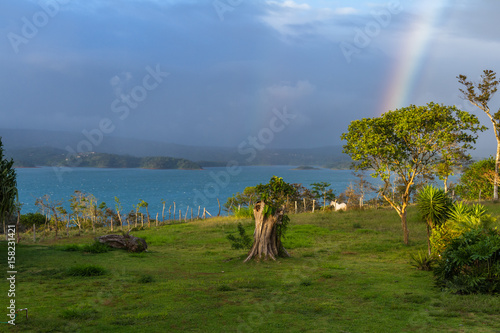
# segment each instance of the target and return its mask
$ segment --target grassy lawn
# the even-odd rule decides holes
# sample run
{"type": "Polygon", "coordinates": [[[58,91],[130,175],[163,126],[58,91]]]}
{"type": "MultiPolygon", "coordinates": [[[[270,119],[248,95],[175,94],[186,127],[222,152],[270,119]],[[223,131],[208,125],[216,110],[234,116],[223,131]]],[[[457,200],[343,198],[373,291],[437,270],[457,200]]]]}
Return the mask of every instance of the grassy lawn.
{"type": "MultiPolygon", "coordinates": [[[[96,254],[68,250],[71,244],[92,244],[92,235],[64,238],[57,241],[48,238],[33,245],[28,235],[16,249],[16,308],[29,308],[29,320],[20,314],[14,327],[1,323],[0,331],[23,332],[366,332],[500,332],[500,297],[479,295],[461,296],[444,293],[434,287],[432,273],[419,271],[409,265],[409,254],[426,248],[425,227],[412,206],[409,213],[410,246],[403,245],[399,218],[395,212],[387,209],[291,215],[291,222],[284,245],[293,257],[273,262],[257,262],[243,263],[246,251],[231,250],[226,235],[236,232],[236,224],[241,221],[250,235],[253,231],[253,221],[224,218],[163,226],[156,229],[132,232],[133,236],[144,237],[149,245],[149,253],[132,254],[119,250],[96,254]],[[104,269],[101,275],[79,276],[83,265],[93,265],[104,269]]],[[[0,303],[6,315],[8,285],[4,277],[0,283],[0,303]]],[[[500,215],[500,205],[487,205],[495,216],[500,215]]],[[[6,242],[0,242],[1,253],[7,257],[6,242]]]]}

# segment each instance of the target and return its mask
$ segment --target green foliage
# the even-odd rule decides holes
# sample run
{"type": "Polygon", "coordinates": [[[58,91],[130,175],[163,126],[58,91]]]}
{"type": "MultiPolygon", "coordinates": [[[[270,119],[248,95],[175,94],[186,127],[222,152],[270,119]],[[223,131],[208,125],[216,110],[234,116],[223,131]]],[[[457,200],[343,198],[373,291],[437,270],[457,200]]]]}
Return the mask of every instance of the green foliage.
{"type": "Polygon", "coordinates": [[[92,253],[96,254],[109,252],[111,248],[107,245],[96,240],[94,243],[85,245],[81,248],[83,252],[92,253]]]}
{"type": "Polygon", "coordinates": [[[492,294],[500,292],[500,235],[496,230],[477,228],[466,232],[451,241],[442,254],[437,266],[434,271],[437,285],[459,294],[486,293],[492,294]]]}
{"type": "Polygon", "coordinates": [[[79,277],[88,277],[99,276],[104,275],[106,271],[103,267],[96,265],[77,265],[79,266],[75,266],[68,268],[66,274],[70,276],[79,277]]]}
{"type": "Polygon", "coordinates": [[[78,160],[66,160],[65,155],[61,156],[59,161],[56,163],[63,165],[83,167],[110,168],[136,168],[159,169],[201,169],[200,165],[189,160],[176,158],[159,156],[151,157],[145,157],[141,158],[132,156],[89,152],[89,153],[78,154],[78,160]]]}
{"type": "MultiPolygon", "coordinates": [[[[260,195],[261,201],[265,202],[264,213],[265,216],[275,215],[279,209],[286,209],[286,203],[291,196],[297,196],[297,187],[285,182],[282,177],[273,176],[268,184],[260,184],[256,186],[256,192],[260,195]]],[[[280,241],[287,231],[290,218],[285,214],[282,215],[281,223],[276,225],[276,231],[277,239],[280,241]]],[[[279,250],[281,256],[283,249],[281,246],[278,250],[279,250]]]]}
{"type": "Polygon", "coordinates": [[[432,267],[435,262],[436,261],[434,257],[423,251],[418,251],[420,252],[410,254],[410,265],[418,269],[419,270],[427,271],[431,271],[432,267]]]}
{"type": "Polygon", "coordinates": [[[452,106],[447,106],[430,103],[425,106],[418,107],[414,105],[385,113],[378,117],[351,121],[347,132],[342,134],[341,138],[346,141],[343,152],[349,155],[355,161],[354,168],[358,170],[373,170],[372,176],[381,178],[385,184],[380,193],[401,216],[405,242],[408,243],[408,234],[404,217],[417,177],[433,174],[436,167],[440,162],[440,156],[450,151],[458,150],[463,152],[472,148],[472,144],[476,142],[478,131],[484,130],[476,116],[452,106]],[[396,183],[400,182],[403,188],[401,196],[392,197],[390,190],[396,183]]]}
{"type": "Polygon", "coordinates": [[[465,169],[460,178],[459,183],[456,187],[456,194],[465,200],[477,200],[479,197],[479,192],[481,192],[481,199],[489,199],[493,198],[493,185],[489,179],[484,175],[490,172],[494,172],[495,168],[495,159],[491,157],[473,163],[465,169]]]}
{"type": "Polygon", "coordinates": [[[227,239],[232,243],[231,245],[232,249],[249,249],[252,247],[253,239],[249,236],[247,235],[242,223],[238,223],[237,227],[239,235],[239,237],[235,237],[235,236],[231,234],[227,236],[227,239]]]}
{"type": "Polygon", "coordinates": [[[455,202],[448,213],[448,220],[444,223],[435,227],[432,231],[430,239],[432,246],[433,254],[438,255],[442,253],[452,240],[460,236],[460,235],[473,229],[491,229],[496,220],[491,215],[487,214],[486,208],[481,204],[468,205],[462,202],[455,202]]]}
{"type": "Polygon", "coordinates": [[[251,205],[247,207],[233,208],[233,213],[234,217],[239,218],[252,218],[254,217],[253,210],[254,209],[253,205],[251,205]]]}
{"type": "Polygon", "coordinates": [[[336,197],[332,189],[328,189],[331,185],[330,183],[324,182],[321,182],[317,183],[313,183],[311,184],[313,187],[311,192],[317,200],[318,199],[322,199],[323,203],[323,206],[327,206],[327,202],[334,200],[335,200],[336,197]]]}
{"type": "Polygon", "coordinates": [[[66,244],[68,245],[64,245],[59,248],[63,251],[72,252],[82,251],[82,246],[81,246],[77,244],[66,244]]]}
{"type": "Polygon", "coordinates": [[[234,211],[238,209],[238,207],[248,207],[252,206],[260,198],[256,192],[256,187],[246,187],[242,193],[237,193],[231,197],[227,199],[226,203],[224,205],[224,209],[227,211],[234,211]]]}
{"type": "Polygon", "coordinates": [[[452,146],[458,146],[465,150],[471,148],[477,137],[476,132],[482,129],[476,116],[452,106],[447,106],[431,103],[425,106],[418,107],[414,105],[388,112],[379,117],[351,121],[347,133],[343,133],[341,139],[348,141],[344,147],[344,152],[350,155],[354,161],[359,162],[354,166],[358,170],[374,169],[374,175],[379,176],[384,180],[389,180],[389,170],[407,179],[412,173],[419,174],[432,173],[433,168],[439,161],[437,157],[452,146]]]}
{"type": "Polygon", "coordinates": [[[266,214],[274,214],[275,210],[283,207],[287,200],[291,196],[296,195],[297,191],[296,187],[292,185],[285,182],[282,177],[273,176],[270,180],[268,184],[260,184],[256,186],[256,193],[260,196],[260,200],[264,202],[268,208],[267,209],[266,214]]]}
{"type": "Polygon", "coordinates": [[[44,225],[46,221],[46,219],[44,215],[40,213],[29,213],[25,214],[20,215],[20,224],[26,227],[27,228],[31,228],[34,224],[37,228],[44,225]]]}
{"type": "Polygon", "coordinates": [[[12,159],[8,160],[4,157],[4,151],[2,142],[0,136],[0,220],[4,221],[4,220],[8,215],[13,214],[16,207],[16,201],[18,200],[18,196],[16,174],[15,170],[13,166],[14,162],[12,159]]]}
{"type": "Polygon", "coordinates": [[[452,205],[452,201],[450,197],[441,189],[435,187],[431,185],[427,185],[420,191],[417,197],[417,206],[419,211],[423,218],[428,224],[432,228],[437,225],[441,224],[447,219],[449,211],[452,205]]]}
{"type": "Polygon", "coordinates": [[[96,309],[89,305],[77,305],[75,306],[71,306],[63,310],[61,314],[61,318],[68,320],[90,320],[95,319],[99,317],[99,313],[96,309]]]}
{"type": "Polygon", "coordinates": [[[154,282],[155,280],[153,276],[149,275],[143,275],[139,278],[138,282],[141,283],[145,284],[154,282]]]}

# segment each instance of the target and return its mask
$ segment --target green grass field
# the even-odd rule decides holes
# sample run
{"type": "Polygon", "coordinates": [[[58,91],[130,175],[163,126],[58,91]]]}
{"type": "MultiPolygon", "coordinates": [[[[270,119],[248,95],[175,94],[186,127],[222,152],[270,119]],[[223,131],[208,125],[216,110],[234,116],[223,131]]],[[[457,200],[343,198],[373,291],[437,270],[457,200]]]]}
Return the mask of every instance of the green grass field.
{"type": "MultiPolygon", "coordinates": [[[[163,226],[156,229],[132,232],[133,236],[144,237],[149,245],[149,253],[133,254],[120,250],[94,254],[83,252],[80,245],[92,243],[92,235],[59,239],[56,243],[51,237],[33,244],[27,235],[16,248],[16,308],[28,308],[29,320],[21,313],[16,319],[16,326],[1,324],[0,331],[19,332],[500,332],[500,298],[496,296],[473,295],[465,296],[447,294],[434,287],[432,272],[418,271],[410,265],[409,254],[426,249],[425,228],[413,207],[409,211],[410,246],[403,245],[399,218],[394,211],[388,209],[291,215],[291,222],[284,245],[293,257],[274,261],[242,263],[247,251],[232,250],[226,236],[236,232],[236,224],[241,221],[249,234],[253,233],[253,221],[230,218],[214,218],[209,220],[163,226]]],[[[7,321],[8,285],[5,278],[0,283],[0,307],[4,309],[3,321],[7,321]]],[[[7,245],[1,241],[1,248],[4,276],[7,277],[7,245]]],[[[500,216],[500,205],[488,205],[494,216],[500,216]]]]}

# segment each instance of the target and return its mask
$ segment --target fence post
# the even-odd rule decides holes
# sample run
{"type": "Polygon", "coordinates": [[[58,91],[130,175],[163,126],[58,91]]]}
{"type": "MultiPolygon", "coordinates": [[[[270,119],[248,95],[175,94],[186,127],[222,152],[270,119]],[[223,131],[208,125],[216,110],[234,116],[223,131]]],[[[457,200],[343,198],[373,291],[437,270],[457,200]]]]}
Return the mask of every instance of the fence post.
{"type": "Polygon", "coordinates": [[[173,216],[173,220],[175,220],[176,208],[176,204],[174,200],[173,204],[174,202],[173,214],[174,212],[173,216]]]}
{"type": "Polygon", "coordinates": [[[180,208],[179,211],[179,221],[182,221],[182,213],[180,208]]]}
{"type": "Polygon", "coordinates": [[[315,202],[316,200],[315,199],[313,200],[312,213],[314,213],[315,209],[315,202]]]}
{"type": "Polygon", "coordinates": [[[306,200],[307,199],[303,198],[304,212],[306,212],[306,200]]]}
{"type": "Polygon", "coordinates": [[[156,227],[158,227],[158,214],[160,213],[157,213],[156,218],[156,227]]]}
{"type": "Polygon", "coordinates": [[[110,230],[113,231],[113,217],[111,217],[110,230]]]}
{"type": "Polygon", "coordinates": [[[200,212],[201,206],[198,207],[198,212],[197,219],[201,218],[200,217],[200,212]]]}
{"type": "Polygon", "coordinates": [[[205,219],[206,217],[206,208],[204,207],[203,213],[203,217],[201,218],[205,219]]]}
{"type": "Polygon", "coordinates": [[[295,201],[295,214],[297,214],[297,201],[295,201]]]}

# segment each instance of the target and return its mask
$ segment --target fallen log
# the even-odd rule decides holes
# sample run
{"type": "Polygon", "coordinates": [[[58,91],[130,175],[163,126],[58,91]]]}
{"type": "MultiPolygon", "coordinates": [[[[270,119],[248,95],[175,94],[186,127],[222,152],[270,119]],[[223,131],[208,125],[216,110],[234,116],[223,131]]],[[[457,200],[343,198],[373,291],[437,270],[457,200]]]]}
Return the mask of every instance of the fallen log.
{"type": "Polygon", "coordinates": [[[121,249],[125,249],[130,252],[140,252],[147,251],[147,244],[145,240],[141,238],[136,237],[129,235],[130,230],[124,235],[116,235],[114,234],[97,237],[97,240],[101,243],[106,244],[111,247],[121,249]]]}

